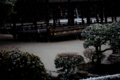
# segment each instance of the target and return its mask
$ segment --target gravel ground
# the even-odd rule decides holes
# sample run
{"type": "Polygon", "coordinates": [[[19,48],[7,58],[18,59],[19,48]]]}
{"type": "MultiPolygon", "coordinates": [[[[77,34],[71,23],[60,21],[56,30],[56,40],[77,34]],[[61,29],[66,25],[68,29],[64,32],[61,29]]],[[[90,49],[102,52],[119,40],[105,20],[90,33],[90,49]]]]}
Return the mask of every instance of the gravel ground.
{"type": "MultiPolygon", "coordinates": [[[[16,42],[12,40],[14,38],[10,35],[6,35],[0,34],[0,50],[4,50],[5,49],[9,50],[10,49],[15,49],[17,47],[20,51],[32,53],[35,55],[39,56],[41,59],[41,60],[44,64],[46,69],[49,70],[56,71],[55,65],[54,64],[54,60],[56,56],[58,53],[67,52],[76,52],[84,57],[83,52],[85,49],[83,47],[83,42],[85,41],[81,40],[70,40],[66,41],[52,42],[16,42]]],[[[101,47],[103,48],[101,49],[104,49],[110,46],[106,45],[105,45],[101,47]]],[[[111,52],[112,51],[107,51],[105,54],[108,56],[111,52]]],[[[52,73],[52,75],[56,76],[57,75],[56,73],[52,73]]],[[[86,58],[85,61],[87,61],[86,58]]]]}

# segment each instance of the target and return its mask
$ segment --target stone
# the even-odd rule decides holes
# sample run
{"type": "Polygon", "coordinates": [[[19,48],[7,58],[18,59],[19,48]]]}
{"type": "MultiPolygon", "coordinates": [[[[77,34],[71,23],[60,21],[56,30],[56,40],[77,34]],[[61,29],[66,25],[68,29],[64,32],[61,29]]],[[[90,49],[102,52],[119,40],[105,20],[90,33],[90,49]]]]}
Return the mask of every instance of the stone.
{"type": "Polygon", "coordinates": [[[81,77],[77,75],[78,76],[74,76],[74,78],[75,80],[79,80],[83,78],[81,77]]]}
{"type": "Polygon", "coordinates": [[[120,63],[120,54],[110,54],[107,59],[104,60],[100,63],[103,64],[109,64],[120,63]]]}
{"type": "Polygon", "coordinates": [[[76,72],[79,77],[86,78],[88,77],[88,72],[84,71],[76,71],[76,72]]]}
{"type": "Polygon", "coordinates": [[[112,62],[106,59],[102,61],[101,64],[106,64],[107,65],[108,64],[112,64],[112,62]]]}
{"type": "Polygon", "coordinates": [[[49,78],[52,80],[59,80],[59,76],[52,76],[52,74],[49,78]]]}
{"type": "Polygon", "coordinates": [[[116,63],[120,63],[120,54],[110,54],[108,58],[109,62],[110,60],[112,64],[113,62],[113,64],[116,63]]]}
{"type": "Polygon", "coordinates": [[[110,54],[107,59],[102,61],[100,67],[104,73],[105,72],[106,72],[110,74],[119,73],[120,72],[119,67],[120,69],[120,54],[110,54]]]}
{"type": "Polygon", "coordinates": [[[101,76],[101,75],[89,73],[88,76],[91,77],[97,77],[101,76]]]}

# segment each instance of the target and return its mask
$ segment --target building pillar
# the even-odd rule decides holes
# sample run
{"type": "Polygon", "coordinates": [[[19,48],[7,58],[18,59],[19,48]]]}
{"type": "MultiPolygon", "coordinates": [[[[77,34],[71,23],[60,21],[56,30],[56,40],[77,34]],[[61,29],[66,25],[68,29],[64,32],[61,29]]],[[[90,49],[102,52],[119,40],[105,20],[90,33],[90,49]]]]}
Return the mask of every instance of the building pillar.
{"type": "Polygon", "coordinates": [[[71,25],[74,25],[74,6],[72,6],[73,5],[75,5],[71,3],[71,20],[71,25]]]}
{"type": "Polygon", "coordinates": [[[16,14],[12,14],[12,19],[13,25],[12,30],[12,34],[15,40],[17,39],[16,36],[17,31],[16,28],[16,14]]]}
{"type": "Polygon", "coordinates": [[[107,5],[107,1],[105,0],[105,6],[104,10],[105,14],[105,23],[107,23],[107,18],[108,14],[107,5]]]}
{"type": "Polygon", "coordinates": [[[87,5],[88,3],[87,12],[87,24],[90,24],[90,0],[88,0],[88,1],[87,5]]]}
{"type": "Polygon", "coordinates": [[[46,0],[46,22],[47,26],[46,27],[47,31],[47,35],[46,35],[48,42],[50,37],[50,33],[49,20],[49,0],[46,0]]]}
{"type": "Polygon", "coordinates": [[[101,12],[101,23],[103,23],[103,19],[104,11],[103,12],[104,8],[102,5],[101,12]]]}
{"type": "Polygon", "coordinates": [[[68,13],[67,11],[68,15],[68,26],[70,26],[70,21],[71,23],[70,16],[71,15],[70,12],[71,14],[70,8],[71,8],[70,4],[70,0],[68,0],[68,13]]]}

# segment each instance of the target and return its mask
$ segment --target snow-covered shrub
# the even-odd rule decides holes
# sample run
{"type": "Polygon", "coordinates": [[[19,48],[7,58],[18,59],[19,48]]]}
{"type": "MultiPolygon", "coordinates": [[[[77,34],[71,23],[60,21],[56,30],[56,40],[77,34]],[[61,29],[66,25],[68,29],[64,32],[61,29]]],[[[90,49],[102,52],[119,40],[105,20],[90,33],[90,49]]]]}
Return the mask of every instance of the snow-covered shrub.
{"type": "Polygon", "coordinates": [[[89,26],[88,26],[83,30],[82,31],[81,36],[85,38],[87,38],[91,29],[92,29],[99,26],[100,25],[102,24],[94,24],[89,26]]]}
{"type": "MultiPolygon", "coordinates": [[[[89,62],[95,62],[96,58],[97,60],[97,55],[95,49],[93,48],[87,48],[87,50],[86,48],[84,52],[83,50],[84,55],[89,62]]],[[[103,60],[105,57],[106,56],[102,53],[100,53],[99,56],[100,60],[103,60]]]]}
{"type": "Polygon", "coordinates": [[[44,65],[41,61],[39,57],[32,54],[27,53],[29,52],[14,51],[7,51],[3,50],[1,51],[0,52],[0,71],[1,75],[0,76],[0,80],[9,80],[7,79],[14,80],[47,80],[47,75],[44,65]]]}
{"type": "Polygon", "coordinates": [[[69,69],[67,70],[72,69],[73,69],[77,66],[75,65],[79,65],[83,63],[84,63],[84,58],[80,55],[79,55],[76,53],[60,53],[62,54],[58,54],[56,57],[54,62],[55,62],[56,69],[57,68],[69,69]]]}
{"type": "Polygon", "coordinates": [[[109,25],[110,24],[107,24],[98,26],[91,29],[89,29],[91,30],[85,33],[86,34],[82,33],[80,34],[83,35],[87,38],[86,39],[83,45],[84,45],[84,48],[89,48],[87,47],[91,46],[95,47],[96,55],[97,53],[97,59],[98,57],[97,61],[100,62],[99,54],[100,54],[106,51],[107,50],[113,50],[113,52],[118,52],[120,49],[120,22],[115,22],[109,25]],[[101,45],[108,44],[109,42],[110,48],[103,50],[101,50],[101,45]]]}
{"type": "Polygon", "coordinates": [[[91,62],[92,60],[93,55],[96,54],[95,49],[93,48],[88,48],[84,50],[83,53],[87,60],[91,62]]]}
{"type": "Polygon", "coordinates": [[[61,80],[69,80],[72,76],[76,75],[77,64],[78,65],[80,65],[84,63],[84,58],[80,55],[79,55],[76,53],[60,53],[62,54],[58,54],[55,59],[54,61],[56,68],[62,68],[64,70],[64,74],[61,76],[61,80]]]}

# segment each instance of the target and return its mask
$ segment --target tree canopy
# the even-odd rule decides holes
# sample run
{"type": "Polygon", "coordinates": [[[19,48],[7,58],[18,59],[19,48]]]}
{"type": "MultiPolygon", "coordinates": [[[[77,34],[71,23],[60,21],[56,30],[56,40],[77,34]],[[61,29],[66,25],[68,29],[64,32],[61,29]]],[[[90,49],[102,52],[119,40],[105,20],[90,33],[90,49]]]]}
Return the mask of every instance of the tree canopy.
{"type": "Polygon", "coordinates": [[[5,4],[1,2],[0,3],[0,26],[4,26],[5,22],[8,22],[6,21],[10,20],[10,15],[13,13],[12,6],[11,4],[5,4]]]}
{"type": "Polygon", "coordinates": [[[93,28],[91,27],[93,29],[86,29],[83,31],[81,35],[85,37],[86,37],[85,41],[83,45],[84,45],[84,48],[89,48],[87,47],[91,46],[95,47],[96,52],[99,56],[99,54],[104,52],[108,50],[113,50],[113,53],[118,53],[120,50],[120,22],[118,21],[119,22],[115,22],[111,24],[107,24],[94,27],[93,28]],[[103,45],[106,44],[110,45],[110,48],[104,49],[106,50],[101,50],[101,46],[103,45]]]}
{"type": "Polygon", "coordinates": [[[17,13],[16,12],[17,18],[18,20],[23,19],[21,20],[28,21],[32,21],[33,19],[37,19],[38,20],[44,18],[45,11],[44,8],[45,10],[45,5],[44,0],[18,0],[15,5],[15,10],[17,13]]]}

